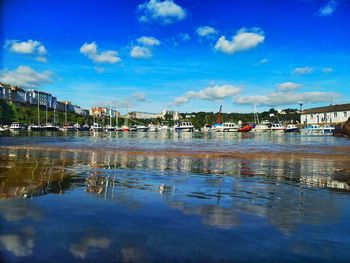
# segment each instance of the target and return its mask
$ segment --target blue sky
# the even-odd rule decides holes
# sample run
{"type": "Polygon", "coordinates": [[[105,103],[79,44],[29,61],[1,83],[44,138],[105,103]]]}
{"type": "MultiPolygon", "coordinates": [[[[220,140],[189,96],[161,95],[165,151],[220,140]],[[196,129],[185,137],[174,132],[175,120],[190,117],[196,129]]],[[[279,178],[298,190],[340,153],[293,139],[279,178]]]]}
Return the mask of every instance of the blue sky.
{"type": "Polygon", "coordinates": [[[230,0],[203,1],[158,0],[122,1],[90,0],[78,1],[3,0],[2,4],[1,63],[0,81],[16,84],[25,88],[38,88],[52,93],[60,99],[67,99],[86,108],[113,100],[124,111],[127,103],[130,110],[157,112],[165,108],[171,108],[181,111],[217,111],[222,104],[224,112],[251,112],[253,102],[262,110],[270,108],[298,107],[298,101],[304,101],[305,108],[332,103],[345,103],[350,101],[350,2],[345,0],[316,1],[310,0],[279,1],[275,0],[238,1],[230,0]]]}

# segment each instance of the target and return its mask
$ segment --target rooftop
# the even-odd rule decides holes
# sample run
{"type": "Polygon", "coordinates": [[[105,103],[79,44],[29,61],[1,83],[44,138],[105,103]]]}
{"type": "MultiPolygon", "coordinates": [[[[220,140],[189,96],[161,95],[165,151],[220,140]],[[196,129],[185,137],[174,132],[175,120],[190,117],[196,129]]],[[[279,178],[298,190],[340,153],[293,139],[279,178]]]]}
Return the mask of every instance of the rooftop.
{"type": "Polygon", "coordinates": [[[342,104],[332,105],[322,107],[312,108],[304,110],[303,110],[302,114],[313,114],[320,113],[333,112],[346,111],[350,111],[350,103],[346,104],[342,104]]]}

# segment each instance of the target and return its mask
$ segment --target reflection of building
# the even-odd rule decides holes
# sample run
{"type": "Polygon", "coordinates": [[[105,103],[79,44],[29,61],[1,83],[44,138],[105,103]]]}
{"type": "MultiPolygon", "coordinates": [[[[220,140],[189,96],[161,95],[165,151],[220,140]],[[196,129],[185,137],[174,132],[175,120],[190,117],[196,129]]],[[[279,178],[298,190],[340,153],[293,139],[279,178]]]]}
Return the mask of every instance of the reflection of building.
{"type": "Polygon", "coordinates": [[[336,123],[343,122],[347,121],[350,116],[350,103],[347,104],[333,105],[322,107],[308,109],[303,111],[301,115],[301,123],[306,124],[317,124],[336,123]]]}

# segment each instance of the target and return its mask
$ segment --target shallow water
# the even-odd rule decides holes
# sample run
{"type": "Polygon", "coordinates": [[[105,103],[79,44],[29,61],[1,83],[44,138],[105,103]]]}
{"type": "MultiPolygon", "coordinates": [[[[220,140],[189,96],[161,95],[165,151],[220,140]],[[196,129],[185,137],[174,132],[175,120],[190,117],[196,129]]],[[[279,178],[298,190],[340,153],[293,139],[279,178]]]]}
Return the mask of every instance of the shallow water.
{"type": "Polygon", "coordinates": [[[198,133],[169,134],[165,133],[75,134],[48,133],[43,135],[13,134],[0,136],[0,247],[2,262],[69,262],[73,261],[126,262],[306,262],[349,262],[350,230],[350,140],[331,136],[310,136],[275,134],[243,134],[239,133],[207,135],[198,133]]]}

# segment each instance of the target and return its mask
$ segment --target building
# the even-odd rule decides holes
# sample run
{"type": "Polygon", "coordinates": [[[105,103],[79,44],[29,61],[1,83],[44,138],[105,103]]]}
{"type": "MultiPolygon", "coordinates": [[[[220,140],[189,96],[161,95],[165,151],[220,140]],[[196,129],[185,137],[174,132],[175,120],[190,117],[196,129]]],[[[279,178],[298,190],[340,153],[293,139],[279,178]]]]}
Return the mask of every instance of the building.
{"type": "Polygon", "coordinates": [[[180,119],[180,115],[179,112],[171,110],[164,109],[160,114],[162,119],[166,119],[167,116],[171,116],[171,117],[174,121],[178,121],[180,119]]]}
{"type": "Polygon", "coordinates": [[[114,117],[120,117],[120,112],[114,109],[103,107],[92,107],[90,111],[90,115],[97,117],[111,116],[114,117]]]}
{"type": "Polygon", "coordinates": [[[39,99],[39,105],[42,106],[46,107],[46,106],[51,109],[55,108],[57,103],[57,101],[56,97],[52,96],[52,94],[45,92],[32,89],[26,91],[26,102],[27,102],[32,105],[37,105],[39,99]]]}
{"type": "Polygon", "coordinates": [[[163,117],[160,114],[154,113],[140,112],[135,111],[127,113],[126,117],[132,119],[155,119],[163,117]]]}
{"type": "Polygon", "coordinates": [[[331,105],[323,107],[313,108],[302,111],[301,118],[301,123],[306,124],[326,124],[344,122],[348,120],[350,116],[350,103],[347,104],[331,105]]]}

